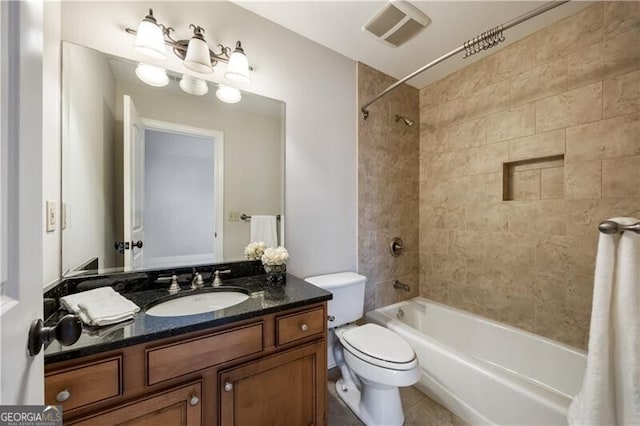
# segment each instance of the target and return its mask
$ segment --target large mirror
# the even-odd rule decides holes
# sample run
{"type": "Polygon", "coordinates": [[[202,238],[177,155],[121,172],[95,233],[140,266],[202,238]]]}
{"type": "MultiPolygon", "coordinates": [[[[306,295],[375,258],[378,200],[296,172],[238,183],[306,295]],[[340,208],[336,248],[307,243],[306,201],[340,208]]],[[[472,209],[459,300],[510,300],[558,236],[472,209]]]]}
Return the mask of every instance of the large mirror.
{"type": "Polygon", "coordinates": [[[208,93],[198,96],[187,93],[179,87],[183,74],[168,72],[169,82],[165,87],[154,87],[144,83],[136,76],[137,63],[65,41],[63,45],[62,120],[62,265],[63,277],[85,271],[109,272],[204,264],[244,259],[244,246],[252,240],[252,232],[265,232],[261,227],[274,225],[277,243],[282,244],[284,193],[284,102],[244,92],[241,101],[232,105],[216,99],[217,84],[207,81],[208,93]],[[250,216],[262,216],[260,226],[251,226],[250,216]]]}

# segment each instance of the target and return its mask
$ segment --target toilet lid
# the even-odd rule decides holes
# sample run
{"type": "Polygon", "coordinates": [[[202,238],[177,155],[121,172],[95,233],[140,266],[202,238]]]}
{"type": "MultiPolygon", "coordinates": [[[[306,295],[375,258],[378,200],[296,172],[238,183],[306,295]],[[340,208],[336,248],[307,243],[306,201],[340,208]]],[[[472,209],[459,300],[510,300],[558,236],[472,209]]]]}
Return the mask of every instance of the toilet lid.
{"type": "Polygon", "coordinates": [[[364,355],[375,359],[392,363],[403,364],[412,362],[415,358],[415,353],[406,341],[396,334],[385,328],[375,324],[366,324],[361,326],[353,328],[343,333],[340,338],[343,344],[352,348],[364,355]]]}

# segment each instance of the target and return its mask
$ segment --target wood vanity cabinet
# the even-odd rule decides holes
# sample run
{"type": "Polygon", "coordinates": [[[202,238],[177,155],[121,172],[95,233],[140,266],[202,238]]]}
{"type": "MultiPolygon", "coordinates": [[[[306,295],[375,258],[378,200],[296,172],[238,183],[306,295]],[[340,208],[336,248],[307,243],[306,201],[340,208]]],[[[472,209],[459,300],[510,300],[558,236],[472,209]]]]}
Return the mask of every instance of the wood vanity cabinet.
{"type": "Polygon", "coordinates": [[[64,425],[188,425],[326,425],[327,362],[326,357],[326,303],[321,303],[284,311],[202,331],[177,336],[45,366],[45,404],[63,405],[64,425]]]}

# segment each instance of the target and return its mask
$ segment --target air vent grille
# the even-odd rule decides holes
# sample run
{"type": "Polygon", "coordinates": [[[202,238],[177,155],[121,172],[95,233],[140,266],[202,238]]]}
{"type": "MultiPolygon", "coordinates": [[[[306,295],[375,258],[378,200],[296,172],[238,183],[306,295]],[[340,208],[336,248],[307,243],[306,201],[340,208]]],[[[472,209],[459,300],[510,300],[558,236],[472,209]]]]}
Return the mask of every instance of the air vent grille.
{"type": "Polygon", "coordinates": [[[426,27],[431,21],[427,15],[416,7],[403,0],[388,3],[381,9],[364,25],[363,30],[371,34],[381,41],[390,46],[397,47],[407,42],[426,27]]]}

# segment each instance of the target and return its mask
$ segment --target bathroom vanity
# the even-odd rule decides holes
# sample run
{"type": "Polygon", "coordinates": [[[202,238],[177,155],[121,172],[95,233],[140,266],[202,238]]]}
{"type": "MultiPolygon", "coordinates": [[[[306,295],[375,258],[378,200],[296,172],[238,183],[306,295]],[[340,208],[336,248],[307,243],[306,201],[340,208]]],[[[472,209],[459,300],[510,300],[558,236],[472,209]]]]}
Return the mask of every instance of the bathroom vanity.
{"type": "MultiPolygon", "coordinates": [[[[152,285],[153,277],[143,279],[138,272],[138,284],[114,285],[117,290],[143,308],[130,322],[95,330],[84,330],[80,340],[67,348],[54,342],[45,350],[45,404],[62,405],[65,425],[153,424],[158,425],[232,425],[289,424],[322,425],[326,423],[326,369],[327,301],[332,297],[329,293],[288,274],[285,285],[269,286],[262,275],[240,277],[226,280],[223,287],[230,289],[244,289],[249,295],[249,299],[234,306],[208,313],[173,317],[155,317],[145,314],[144,309],[159,297],[166,297],[166,286],[152,285]]],[[[183,285],[185,295],[193,292],[183,285]]],[[[50,322],[63,313],[57,311],[50,322]]],[[[77,285],[70,283],[68,291],[77,285]]]]}

